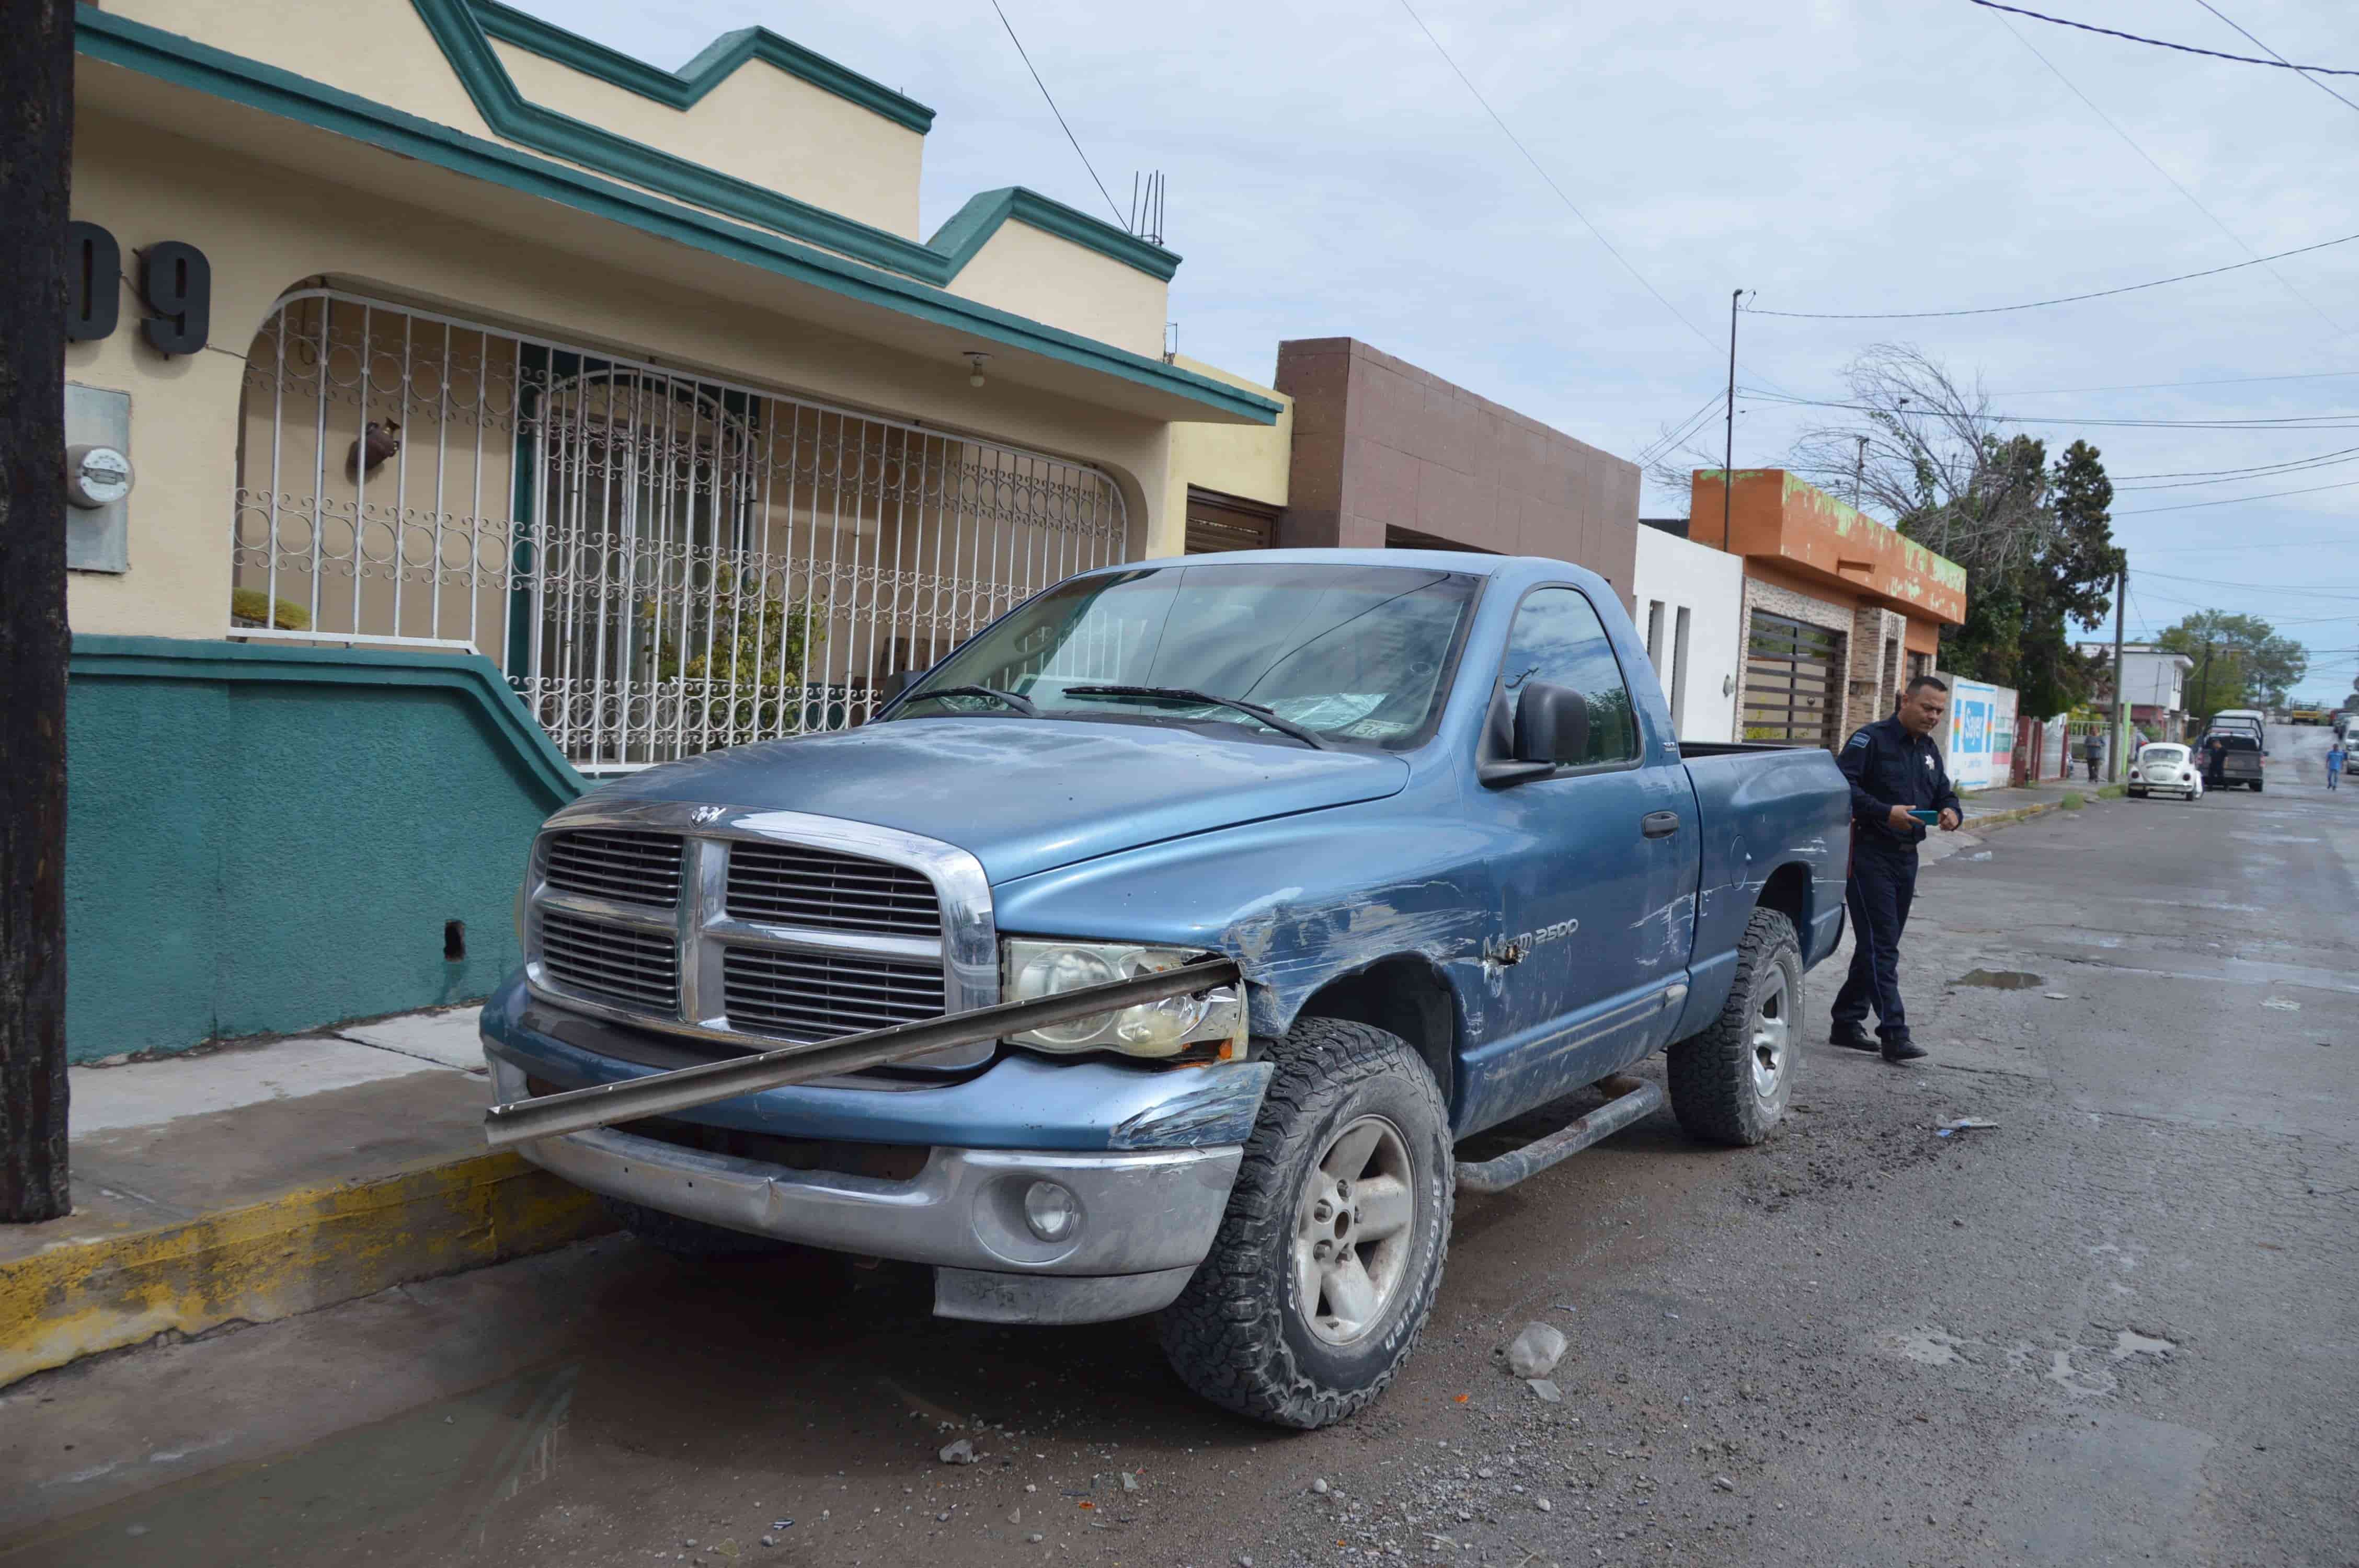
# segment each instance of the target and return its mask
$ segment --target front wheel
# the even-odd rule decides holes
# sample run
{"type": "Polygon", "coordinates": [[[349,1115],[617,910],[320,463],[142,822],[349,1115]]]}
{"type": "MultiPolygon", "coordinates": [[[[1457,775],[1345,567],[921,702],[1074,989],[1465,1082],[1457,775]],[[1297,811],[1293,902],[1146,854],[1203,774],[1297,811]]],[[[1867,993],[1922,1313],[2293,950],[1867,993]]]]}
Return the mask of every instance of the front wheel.
{"type": "Polygon", "coordinates": [[[1734,1146],[1756,1145],[1765,1141],[1782,1117],[1789,1098],[1803,996],[1799,942],[1792,923],[1779,911],[1756,909],[1740,941],[1735,978],[1720,1015],[1707,1030],[1672,1045],[1668,1054],[1668,1080],[1672,1108],[1683,1130],[1698,1140],[1734,1146]]]}
{"type": "Polygon", "coordinates": [[[1454,1177],[1446,1108],[1432,1074],[1405,1040],[1365,1023],[1309,1018],[1299,1022],[1285,1042],[1212,1251],[1158,1325],[1167,1357],[1181,1379],[1197,1393],[1225,1409],[1274,1424],[1311,1430],[1345,1419],[1376,1400],[1412,1351],[1438,1292],[1451,1227],[1454,1177]]]}

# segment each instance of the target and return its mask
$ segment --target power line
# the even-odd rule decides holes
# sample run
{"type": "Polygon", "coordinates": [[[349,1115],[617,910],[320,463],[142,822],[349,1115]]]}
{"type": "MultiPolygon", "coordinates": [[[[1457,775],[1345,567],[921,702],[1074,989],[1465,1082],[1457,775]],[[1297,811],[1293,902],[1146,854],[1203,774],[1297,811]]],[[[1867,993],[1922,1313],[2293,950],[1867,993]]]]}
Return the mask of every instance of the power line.
{"type": "Polygon", "coordinates": [[[1720,344],[1682,314],[1614,244],[1604,232],[1574,203],[1471,81],[1408,0],[1398,0],[1402,7],[1486,114],[1568,210],[1584,225],[1600,244],[1667,310],[1701,341],[1717,351],[1720,344]]]}
{"type": "Polygon", "coordinates": [[[1004,10],[996,0],[991,0],[994,8],[1060,127],[1113,212],[1119,226],[1126,222],[1124,213],[1098,176],[1059,108],[1004,10]]]}
{"type": "Polygon", "coordinates": [[[2359,447],[2278,463],[2223,470],[2192,470],[2180,474],[2125,475],[2113,477],[2117,491],[2139,491],[2195,487],[2239,481],[2262,477],[2273,477],[2344,463],[2359,459],[2359,447]],[[2135,482],[2141,481],[2163,482],[2135,482]]]}
{"type": "Polygon", "coordinates": [[[2359,376],[2359,370],[2328,373],[2302,373],[2270,375],[2178,381],[2147,384],[2127,384],[2054,389],[2012,390],[1993,395],[1999,396],[2017,396],[2197,387],[2359,376]]]}
{"type": "MultiPolygon", "coordinates": [[[[2344,429],[2359,427],[2359,410],[2332,414],[2247,419],[2198,420],[2173,420],[2088,416],[2030,416],[1986,413],[1977,416],[1999,424],[2067,426],[2110,428],[2217,429],[2344,429]]],[[[1752,388],[1740,388],[1740,395],[1792,406],[1820,407],[1875,414],[1892,412],[1877,406],[1837,400],[1810,399],[1752,388]]]]}
{"type": "MultiPolygon", "coordinates": [[[[2039,21],[2162,49],[2233,62],[2279,67],[2301,72],[2359,76],[2359,71],[2313,66],[2296,66],[2279,57],[2267,59],[2234,54],[2151,38],[2055,16],[1990,0],[1969,0],[1972,4],[2039,21]]],[[[2256,38],[2254,43],[2266,49],[2256,38]]],[[[2204,9],[2213,10],[2208,4],[2204,9]]]]}
{"type": "Polygon", "coordinates": [[[2359,240],[2357,233],[2238,263],[2123,287],[2005,306],[1951,309],[1899,312],[1815,312],[1749,309],[1745,313],[1792,319],[1847,320],[1887,320],[1964,317],[2020,311],[2107,297],[2232,272],[2359,240]]]}
{"type": "MultiPolygon", "coordinates": [[[[2256,254],[2216,215],[2068,78],[2010,22],[2001,16],[2001,25],[2077,98],[2110,129],[2229,239],[2250,256],[2256,254]]],[[[2347,335],[2347,330],[2270,266],[2271,276],[2341,335],[2347,335]]]]}
{"type": "Polygon", "coordinates": [[[2327,485],[2243,497],[2176,504],[2159,507],[2131,509],[2112,514],[2117,517],[2240,503],[2349,488],[2359,484],[2359,480],[2327,485]]]}
{"type": "MultiPolygon", "coordinates": [[[[2275,62],[2301,73],[2303,80],[2355,111],[2359,111],[2359,104],[2345,97],[2309,72],[2323,69],[2295,66],[2274,49],[2240,25],[2227,17],[2207,0],[2197,0],[2198,4],[2218,19],[2269,55],[2275,62]]],[[[2325,71],[2324,74],[2359,74],[2355,72],[2325,71]]]]}
{"type": "Polygon", "coordinates": [[[1673,428],[1647,445],[1633,460],[1643,470],[1648,467],[1691,437],[1706,418],[1718,409],[1725,395],[1716,391],[1701,406],[1673,428]]]}

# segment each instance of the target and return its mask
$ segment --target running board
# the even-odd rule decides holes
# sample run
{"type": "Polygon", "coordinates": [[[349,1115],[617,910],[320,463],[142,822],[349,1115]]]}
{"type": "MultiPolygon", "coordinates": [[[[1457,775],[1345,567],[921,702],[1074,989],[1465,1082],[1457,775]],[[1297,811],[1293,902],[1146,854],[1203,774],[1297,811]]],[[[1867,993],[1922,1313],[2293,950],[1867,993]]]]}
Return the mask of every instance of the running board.
{"type": "Polygon", "coordinates": [[[1650,1081],[1612,1076],[1597,1087],[1622,1090],[1613,1099],[1561,1129],[1490,1161],[1456,1165],[1456,1184],[1459,1191],[1485,1194],[1498,1193],[1557,1164],[1664,1106],[1667,1100],[1661,1086],[1650,1081]]]}

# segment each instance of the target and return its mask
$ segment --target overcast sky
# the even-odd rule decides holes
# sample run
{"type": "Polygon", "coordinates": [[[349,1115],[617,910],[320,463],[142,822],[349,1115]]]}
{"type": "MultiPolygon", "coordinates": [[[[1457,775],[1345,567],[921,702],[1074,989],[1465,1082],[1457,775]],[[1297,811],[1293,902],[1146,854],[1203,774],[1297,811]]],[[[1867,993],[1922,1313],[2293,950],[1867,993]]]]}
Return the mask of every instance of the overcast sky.
{"type": "MultiPolygon", "coordinates": [[[[2291,71],[2201,59],[2006,16],[1961,0],[1656,0],[1651,5],[1410,0],[1435,36],[1625,265],[1550,191],[1397,0],[1198,0],[1189,7],[1000,0],[1100,176],[1126,208],[1134,170],[1168,173],[1167,243],[1185,258],[1170,294],[1182,352],[1266,380],[1280,339],[1350,334],[1626,458],[1719,394],[1732,288],[1756,289],[1758,308],[1835,311],[1963,309],[2113,287],[2359,233],[2359,113],[2291,71]]],[[[2067,421],[2028,427],[2059,450],[2078,434],[2100,447],[2117,482],[2115,533],[2131,549],[2133,639],[2203,605],[2262,614],[2314,650],[2306,692],[2343,694],[2359,667],[2359,457],[2287,476],[2143,490],[2129,476],[2245,468],[2359,448],[2359,243],[2164,289],[2017,314],[1902,322],[1742,320],[1739,384],[1836,397],[1846,361],[1879,338],[1916,342],[1989,387],[2001,411],[2067,421]],[[2147,429],[2080,427],[2072,419],[2257,420],[2349,414],[2343,428],[2147,429]],[[2311,378],[2124,391],[2125,384],[2296,376],[2311,378]],[[2335,483],[2351,487],[2247,503],[2240,498],[2335,483]]],[[[929,233],[976,190],[1021,183],[1093,212],[1107,210],[985,0],[910,0],[891,8],[829,0],[522,0],[525,7],[650,61],[678,67],[720,32],[759,23],[936,108],[922,198],[929,233]]],[[[2288,59],[2359,70],[2359,7],[2327,0],[2212,0],[2288,59]]],[[[2263,54],[2194,0],[2026,0],[2032,9],[2218,50],[2263,54]]],[[[1737,464],[1776,464],[1808,413],[1739,395],[1737,464]]],[[[2323,79],[2359,104],[2359,76],[2323,79]]],[[[1685,510],[1650,490],[1647,512],[1685,510]]]]}

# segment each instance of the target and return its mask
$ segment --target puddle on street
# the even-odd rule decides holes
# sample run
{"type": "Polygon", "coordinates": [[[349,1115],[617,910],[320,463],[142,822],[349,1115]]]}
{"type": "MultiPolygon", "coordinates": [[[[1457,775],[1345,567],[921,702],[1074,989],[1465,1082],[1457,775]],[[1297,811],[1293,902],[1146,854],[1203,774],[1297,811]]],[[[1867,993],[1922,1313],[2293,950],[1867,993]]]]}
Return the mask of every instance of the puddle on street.
{"type": "Polygon", "coordinates": [[[1970,986],[1998,989],[2014,990],[2036,989],[2046,983],[2043,977],[2025,971],[2004,971],[1976,968],[1952,981],[1952,985],[1970,986]]]}
{"type": "Polygon", "coordinates": [[[577,1368],[567,1364],[536,1369],[267,1460],[232,1465],[46,1524],[0,1544],[0,1565],[9,1568],[114,1568],[117,1564],[171,1564],[173,1568],[237,1568],[277,1563],[421,1564],[471,1560],[495,1508],[549,1476],[572,1399],[577,1368]]]}

